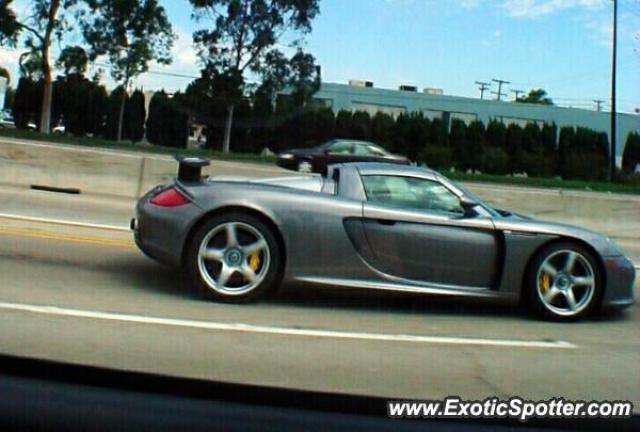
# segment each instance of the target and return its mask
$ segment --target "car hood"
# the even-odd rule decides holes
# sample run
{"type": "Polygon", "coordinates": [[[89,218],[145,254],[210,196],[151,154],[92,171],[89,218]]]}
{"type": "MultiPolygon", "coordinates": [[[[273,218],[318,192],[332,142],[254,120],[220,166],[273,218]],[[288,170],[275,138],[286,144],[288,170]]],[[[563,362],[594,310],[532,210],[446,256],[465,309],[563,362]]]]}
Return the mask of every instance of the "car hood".
{"type": "Polygon", "coordinates": [[[495,218],[494,222],[497,229],[515,232],[561,236],[586,242],[590,245],[602,256],[616,256],[623,255],[623,253],[613,240],[602,234],[585,228],[569,224],[540,220],[529,217],[516,214],[495,218]]]}

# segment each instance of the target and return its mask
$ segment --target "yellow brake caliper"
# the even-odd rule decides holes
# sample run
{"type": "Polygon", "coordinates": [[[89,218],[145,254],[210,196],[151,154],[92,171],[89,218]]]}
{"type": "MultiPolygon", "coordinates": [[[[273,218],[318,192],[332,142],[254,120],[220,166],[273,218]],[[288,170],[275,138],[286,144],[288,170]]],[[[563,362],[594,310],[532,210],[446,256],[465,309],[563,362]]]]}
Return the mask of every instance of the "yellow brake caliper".
{"type": "Polygon", "coordinates": [[[550,287],[550,278],[548,274],[546,273],[542,273],[540,277],[540,281],[539,282],[543,292],[544,294],[550,287]]]}
{"type": "Polygon", "coordinates": [[[254,272],[258,271],[260,264],[260,251],[257,251],[249,255],[249,260],[248,258],[249,265],[254,272]]]}

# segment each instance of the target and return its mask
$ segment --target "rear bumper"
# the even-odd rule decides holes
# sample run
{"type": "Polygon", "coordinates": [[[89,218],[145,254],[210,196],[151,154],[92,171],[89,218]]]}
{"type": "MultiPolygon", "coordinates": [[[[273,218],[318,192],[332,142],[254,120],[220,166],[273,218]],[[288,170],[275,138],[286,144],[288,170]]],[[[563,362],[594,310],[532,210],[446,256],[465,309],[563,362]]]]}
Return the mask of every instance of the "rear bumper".
{"type": "Polygon", "coordinates": [[[608,308],[622,308],[630,306],[635,303],[636,277],[636,273],[633,264],[627,257],[622,255],[613,257],[604,257],[607,284],[603,299],[602,306],[608,308]]]}
{"type": "Polygon", "coordinates": [[[149,203],[148,195],[139,200],[137,205],[135,218],[131,220],[130,226],[133,231],[136,244],[141,251],[151,258],[162,263],[173,266],[181,266],[183,251],[187,237],[192,226],[202,213],[201,209],[193,204],[176,207],[160,207],[149,203]]]}

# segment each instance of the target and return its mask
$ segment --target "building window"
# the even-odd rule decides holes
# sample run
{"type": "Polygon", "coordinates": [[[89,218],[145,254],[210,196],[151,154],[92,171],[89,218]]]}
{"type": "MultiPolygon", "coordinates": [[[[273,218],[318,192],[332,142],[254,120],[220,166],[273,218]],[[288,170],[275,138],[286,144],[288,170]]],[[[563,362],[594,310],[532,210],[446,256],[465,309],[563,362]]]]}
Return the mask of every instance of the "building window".
{"type": "Polygon", "coordinates": [[[539,127],[543,127],[545,123],[543,120],[530,119],[522,118],[510,117],[502,116],[497,119],[506,125],[507,127],[512,124],[514,124],[523,128],[527,126],[527,124],[534,123],[538,125],[539,127]]]}
{"type": "Polygon", "coordinates": [[[423,109],[422,112],[424,117],[429,120],[432,121],[436,119],[441,120],[443,120],[443,111],[427,109],[423,109]]]}
{"type": "Polygon", "coordinates": [[[462,121],[467,125],[477,120],[477,114],[467,113],[455,112],[451,112],[450,115],[450,121],[456,120],[460,120],[462,121]]]}
{"type": "Polygon", "coordinates": [[[333,99],[327,98],[323,98],[313,97],[311,103],[314,108],[332,108],[333,104],[333,99]]]}
{"type": "Polygon", "coordinates": [[[358,102],[352,102],[352,112],[362,111],[363,112],[367,112],[370,116],[374,116],[375,114],[379,112],[390,115],[395,118],[402,114],[406,113],[406,107],[403,106],[387,105],[370,103],[358,102]]]}

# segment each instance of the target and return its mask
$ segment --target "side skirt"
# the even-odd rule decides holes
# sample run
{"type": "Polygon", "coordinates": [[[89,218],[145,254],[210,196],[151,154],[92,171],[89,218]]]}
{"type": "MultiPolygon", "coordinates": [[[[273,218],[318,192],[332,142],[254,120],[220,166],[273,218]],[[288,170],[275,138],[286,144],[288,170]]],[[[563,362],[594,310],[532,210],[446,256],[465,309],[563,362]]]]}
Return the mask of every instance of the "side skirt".
{"type": "Polygon", "coordinates": [[[300,277],[293,279],[293,282],[298,282],[326,286],[369,289],[392,291],[431,294],[438,295],[499,298],[516,298],[515,293],[505,292],[500,292],[487,288],[475,288],[454,286],[434,284],[414,285],[386,282],[339,278],[319,277],[300,277]]]}

